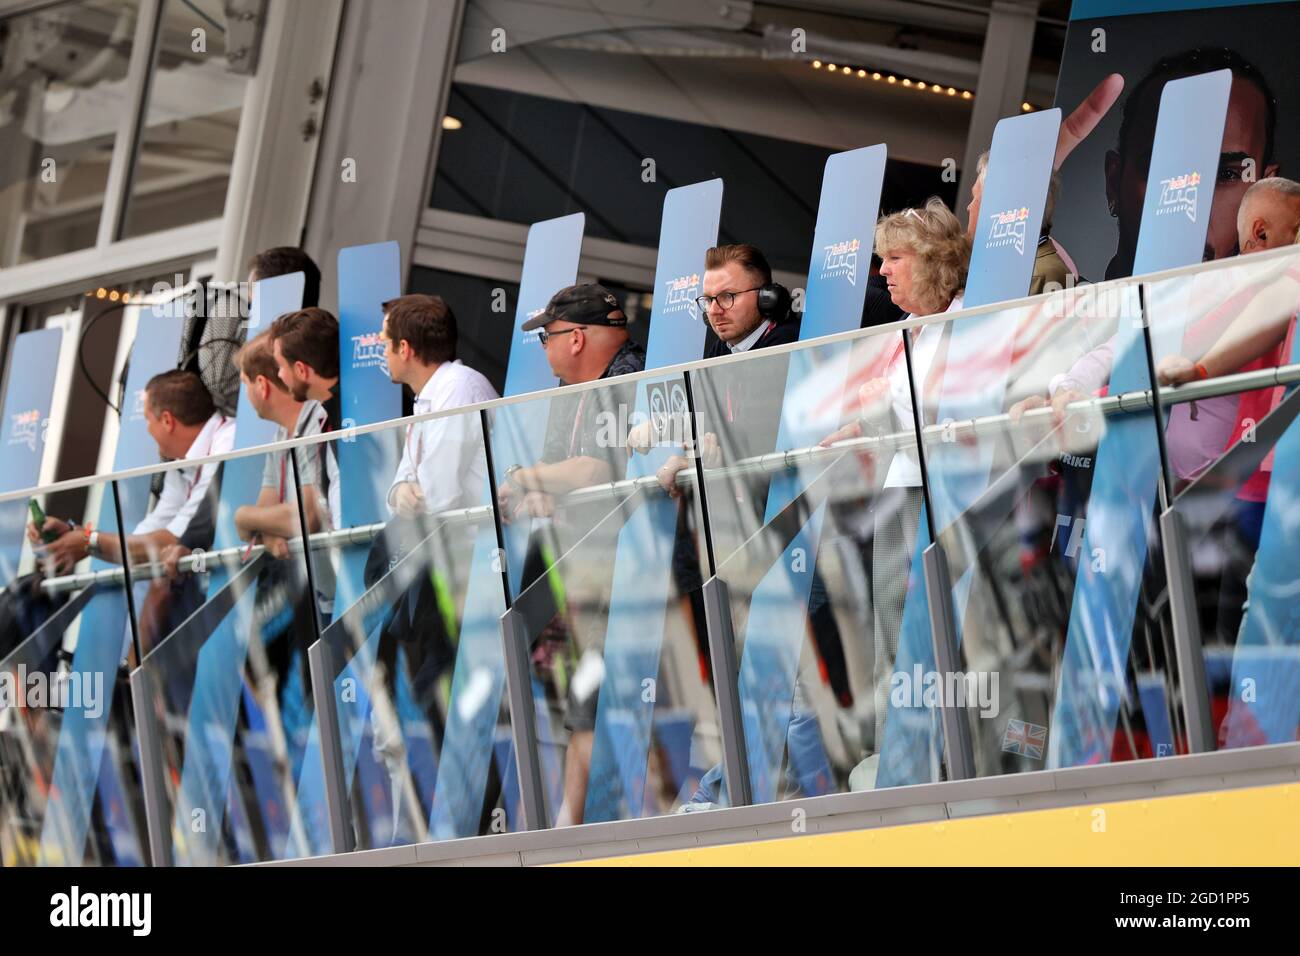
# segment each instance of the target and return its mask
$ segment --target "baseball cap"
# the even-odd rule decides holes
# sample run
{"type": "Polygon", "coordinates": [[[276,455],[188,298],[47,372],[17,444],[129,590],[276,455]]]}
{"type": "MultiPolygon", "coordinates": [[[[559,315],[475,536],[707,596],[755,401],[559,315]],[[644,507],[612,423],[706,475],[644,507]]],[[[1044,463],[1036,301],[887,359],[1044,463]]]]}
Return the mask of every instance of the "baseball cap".
{"type": "Polygon", "coordinates": [[[524,332],[541,328],[553,321],[562,320],[579,325],[599,325],[624,328],[629,322],[616,297],[600,284],[588,283],[566,287],[555,294],[542,312],[527,320],[521,327],[524,332]]]}

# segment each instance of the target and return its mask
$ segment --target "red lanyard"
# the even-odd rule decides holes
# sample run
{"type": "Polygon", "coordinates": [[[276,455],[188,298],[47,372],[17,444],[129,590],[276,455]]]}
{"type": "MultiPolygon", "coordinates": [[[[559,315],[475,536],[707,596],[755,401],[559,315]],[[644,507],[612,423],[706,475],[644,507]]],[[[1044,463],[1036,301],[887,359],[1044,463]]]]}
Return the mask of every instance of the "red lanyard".
{"type": "MultiPolygon", "coordinates": [[[[200,479],[202,475],[203,466],[196,466],[194,476],[190,479],[188,488],[186,489],[185,500],[188,501],[200,479]]],[[[226,422],[224,415],[220,415],[220,421],[217,427],[213,434],[215,439],[216,431],[220,429],[226,422]]],[[[207,452],[211,453],[211,443],[207,452]]]]}

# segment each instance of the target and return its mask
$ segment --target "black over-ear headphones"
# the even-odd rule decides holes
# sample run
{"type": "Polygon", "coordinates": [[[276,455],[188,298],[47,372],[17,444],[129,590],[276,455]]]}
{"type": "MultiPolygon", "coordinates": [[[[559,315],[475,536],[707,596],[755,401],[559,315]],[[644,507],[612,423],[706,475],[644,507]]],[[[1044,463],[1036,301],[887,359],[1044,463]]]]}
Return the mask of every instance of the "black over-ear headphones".
{"type": "Polygon", "coordinates": [[[757,290],[757,307],[760,315],[769,320],[781,320],[788,314],[791,304],[791,293],[783,286],[774,282],[769,282],[757,290]]]}

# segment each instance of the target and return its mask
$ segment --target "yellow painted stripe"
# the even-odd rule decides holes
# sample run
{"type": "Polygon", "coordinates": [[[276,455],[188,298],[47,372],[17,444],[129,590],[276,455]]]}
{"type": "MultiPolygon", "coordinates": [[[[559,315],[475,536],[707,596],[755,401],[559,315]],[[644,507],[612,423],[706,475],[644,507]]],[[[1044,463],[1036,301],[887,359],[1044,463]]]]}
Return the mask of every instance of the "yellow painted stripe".
{"type": "Polygon", "coordinates": [[[660,866],[1015,865],[1144,865],[1187,866],[1210,865],[1300,865],[1300,784],[1282,785],[977,817],[949,821],[642,854],[579,862],[568,865],[660,866]]]}

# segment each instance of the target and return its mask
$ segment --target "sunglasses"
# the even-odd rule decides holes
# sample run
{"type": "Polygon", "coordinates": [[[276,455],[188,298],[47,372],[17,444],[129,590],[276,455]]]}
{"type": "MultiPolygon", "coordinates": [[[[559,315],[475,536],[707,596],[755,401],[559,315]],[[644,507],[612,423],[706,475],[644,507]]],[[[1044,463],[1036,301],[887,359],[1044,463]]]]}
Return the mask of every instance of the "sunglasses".
{"type": "Polygon", "coordinates": [[[588,327],[582,326],[577,326],[572,328],[561,330],[554,332],[549,332],[544,329],[538,331],[538,340],[544,348],[552,336],[557,336],[580,330],[584,330],[588,327]]]}

